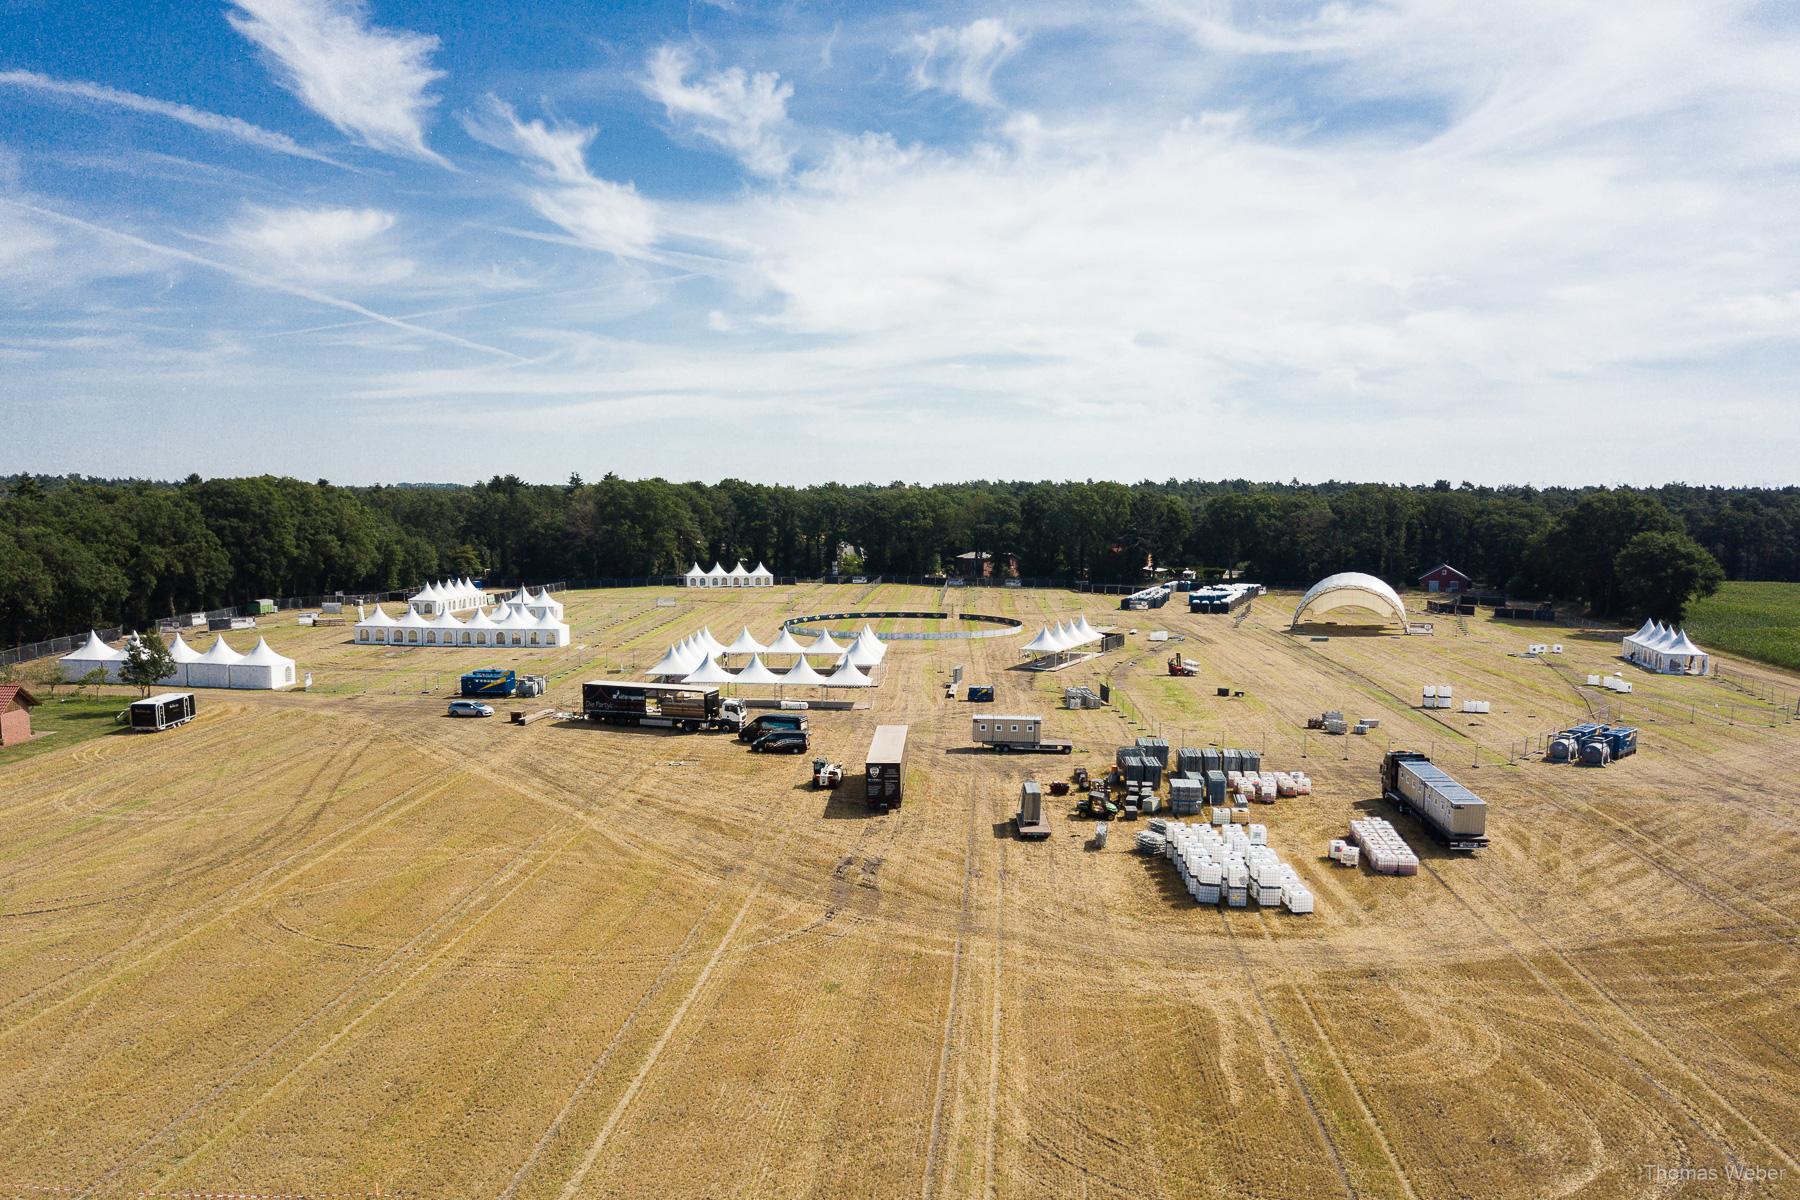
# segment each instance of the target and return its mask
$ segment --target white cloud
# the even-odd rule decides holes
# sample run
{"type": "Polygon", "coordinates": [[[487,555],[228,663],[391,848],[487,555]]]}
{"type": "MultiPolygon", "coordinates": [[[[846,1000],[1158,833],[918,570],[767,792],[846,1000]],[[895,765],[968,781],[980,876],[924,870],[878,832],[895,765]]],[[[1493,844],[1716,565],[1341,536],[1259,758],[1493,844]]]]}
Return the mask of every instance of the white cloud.
{"type": "Polygon", "coordinates": [[[960,28],[937,27],[912,39],[911,46],[917,57],[913,74],[915,85],[921,89],[936,88],[956,95],[971,103],[983,106],[998,106],[991,84],[993,72],[1021,44],[1022,38],[998,18],[982,18],[960,28]]]}
{"type": "Polygon", "coordinates": [[[595,176],[586,165],[586,151],[598,131],[590,128],[536,120],[522,121],[508,104],[490,95],[479,111],[461,115],[462,124],[474,139],[526,161],[544,181],[544,185],[528,189],[527,198],[534,210],[585,246],[624,256],[642,255],[658,238],[655,209],[629,184],[621,184],[595,176]]]}
{"type": "Polygon", "coordinates": [[[32,71],[11,70],[0,72],[0,85],[67,99],[82,100],[164,117],[201,130],[274,152],[338,166],[343,165],[328,156],[300,145],[286,135],[259,127],[243,120],[84,81],[58,80],[32,71]]]}
{"type": "Polygon", "coordinates": [[[369,24],[366,6],[358,0],[232,0],[239,11],[226,14],[234,29],[265,51],[282,85],[340,130],[375,149],[448,165],[424,143],[424,126],[437,99],[426,91],[443,73],[429,62],[439,43],[436,36],[382,29],[369,24]]]}
{"type": "Polygon", "coordinates": [[[787,120],[786,106],[795,89],[773,72],[750,74],[737,67],[687,80],[694,67],[691,54],[679,47],[664,45],[650,56],[644,92],[664,106],[669,118],[686,120],[700,135],[729,150],[747,169],[761,176],[774,178],[786,175],[792,156],[779,135],[787,120]]]}
{"type": "Polygon", "coordinates": [[[242,253],[261,269],[286,277],[319,284],[349,284],[368,287],[397,283],[414,275],[413,261],[392,253],[381,243],[397,221],[393,213],[369,208],[319,207],[294,207],[281,209],[253,208],[227,230],[221,241],[242,253]]]}

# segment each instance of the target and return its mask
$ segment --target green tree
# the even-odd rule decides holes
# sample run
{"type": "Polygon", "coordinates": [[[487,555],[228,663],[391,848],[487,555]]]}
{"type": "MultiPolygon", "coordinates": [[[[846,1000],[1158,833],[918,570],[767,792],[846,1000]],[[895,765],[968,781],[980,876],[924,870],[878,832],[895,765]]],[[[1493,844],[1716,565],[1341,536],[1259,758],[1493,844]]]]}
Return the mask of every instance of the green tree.
{"type": "Polygon", "coordinates": [[[126,651],[126,659],[120,670],[121,681],[128,685],[140,687],[140,695],[148,695],[149,689],[175,673],[176,664],[172,654],[156,630],[151,629],[129,644],[126,651]]]}
{"type": "Polygon", "coordinates": [[[108,682],[107,669],[103,666],[96,666],[77,680],[77,689],[78,695],[81,688],[87,688],[92,696],[97,696],[99,687],[104,685],[108,682]]]}
{"type": "Polygon", "coordinates": [[[1615,556],[1614,569],[1621,601],[1630,612],[1640,612],[1670,623],[1680,622],[1690,601],[1716,593],[1725,576],[1718,562],[1696,541],[1684,533],[1646,532],[1633,536],[1615,556]]]}

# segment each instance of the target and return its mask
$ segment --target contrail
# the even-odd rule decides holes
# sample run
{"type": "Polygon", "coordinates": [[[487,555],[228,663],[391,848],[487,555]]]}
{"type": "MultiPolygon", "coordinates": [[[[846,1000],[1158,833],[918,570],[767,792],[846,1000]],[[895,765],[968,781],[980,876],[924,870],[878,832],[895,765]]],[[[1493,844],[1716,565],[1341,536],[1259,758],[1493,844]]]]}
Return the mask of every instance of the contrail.
{"type": "Polygon", "coordinates": [[[0,86],[8,86],[56,96],[85,100],[165,117],[201,130],[231,138],[269,151],[312,160],[348,170],[354,169],[333,158],[303,146],[283,134],[265,129],[237,118],[213,113],[184,104],[162,100],[89,82],[61,80],[26,70],[0,71],[0,86]]]}
{"type": "Polygon", "coordinates": [[[530,361],[510,351],[470,340],[373,311],[361,305],[302,286],[281,281],[177,248],[149,241],[138,236],[98,225],[76,217],[1,196],[0,203],[156,253],[215,270],[250,285],[286,293],[315,303],[340,309],[371,321],[518,363],[530,361]]]}

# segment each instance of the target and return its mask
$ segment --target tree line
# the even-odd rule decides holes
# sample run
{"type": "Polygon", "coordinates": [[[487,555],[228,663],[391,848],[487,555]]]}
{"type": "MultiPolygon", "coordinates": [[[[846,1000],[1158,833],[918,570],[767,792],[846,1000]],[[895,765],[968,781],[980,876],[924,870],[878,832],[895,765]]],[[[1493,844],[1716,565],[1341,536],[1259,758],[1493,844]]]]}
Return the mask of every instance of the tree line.
{"type": "Polygon", "coordinates": [[[678,575],[692,563],[764,562],[776,575],[814,577],[838,571],[920,577],[953,568],[959,553],[978,551],[1030,578],[1139,583],[1147,565],[1241,573],[1272,584],[1308,583],[1332,571],[1359,569],[1404,585],[1442,561],[1515,596],[1581,603],[1604,615],[1679,617],[1682,604],[1726,578],[1800,580],[1800,489],[1708,488],[1602,489],[1229,481],[1099,482],[979,481],[926,487],[901,483],[794,487],[727,480],[713,484],[609,476],[542,486],[508,475],[469,485],[347,487],[275,477],[188,479],[177,483],[18,475],[0,480],[0,645],[279,596],[400,589],[452,574],[506,582],[678,575]]]}

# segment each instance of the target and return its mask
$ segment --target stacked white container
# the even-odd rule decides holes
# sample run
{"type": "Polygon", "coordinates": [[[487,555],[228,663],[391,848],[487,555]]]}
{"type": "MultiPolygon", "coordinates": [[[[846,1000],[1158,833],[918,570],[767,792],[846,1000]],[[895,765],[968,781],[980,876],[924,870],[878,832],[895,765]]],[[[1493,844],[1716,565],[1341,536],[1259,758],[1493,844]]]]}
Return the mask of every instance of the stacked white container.
{"type": "Polygon", "coordinates": [[[1372,868],[1378,873],[1413,875],[1418,873],[1418,858],[1389,822],[1378,816],[1350,822],[1351,837],[1368,857],[1372,868]]]}

